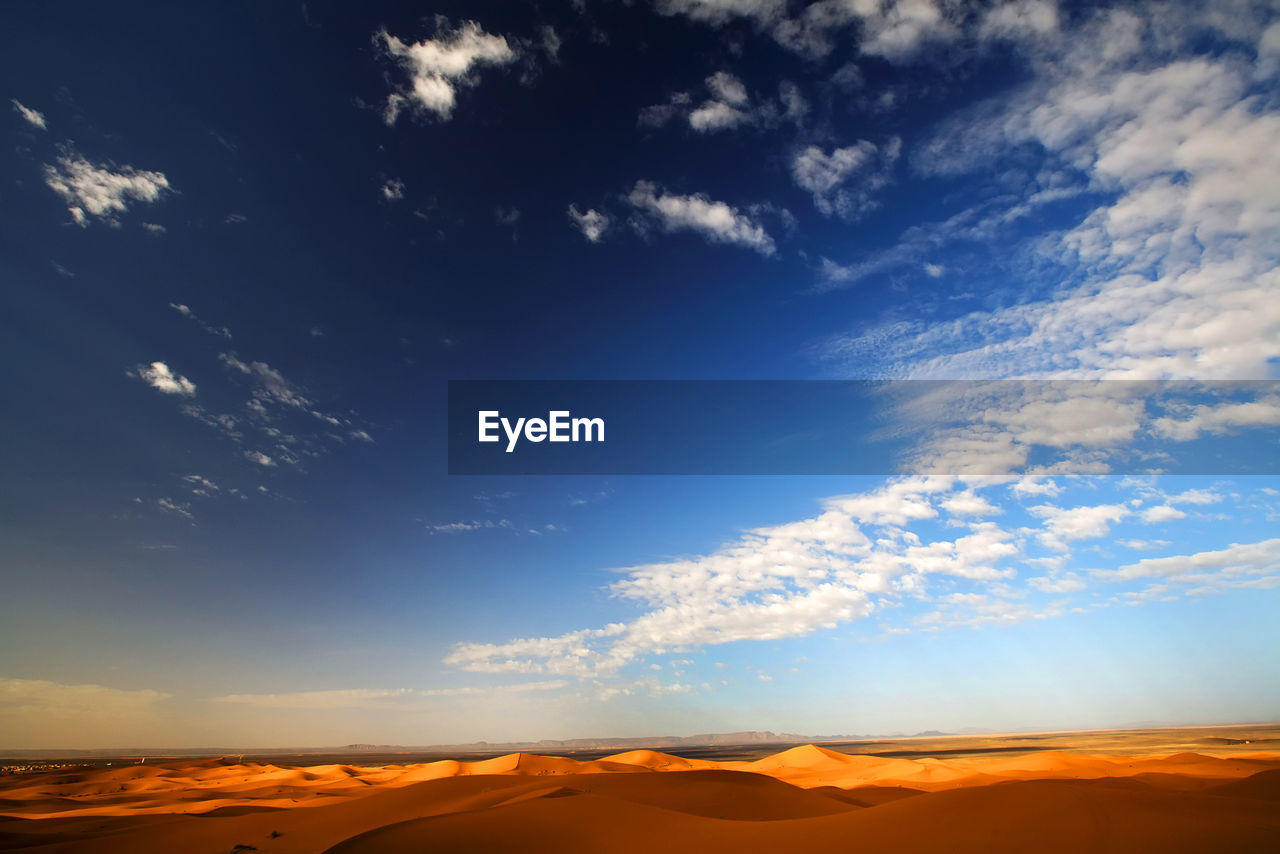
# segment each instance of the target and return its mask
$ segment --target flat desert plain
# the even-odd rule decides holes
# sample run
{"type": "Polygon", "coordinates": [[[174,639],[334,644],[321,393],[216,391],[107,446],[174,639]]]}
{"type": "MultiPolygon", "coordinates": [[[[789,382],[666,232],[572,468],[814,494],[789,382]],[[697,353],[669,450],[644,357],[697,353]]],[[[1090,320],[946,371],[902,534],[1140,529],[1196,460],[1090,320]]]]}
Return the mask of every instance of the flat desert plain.
{"type": "Polygon", "coordinates": [[[514,753],[486,758],[369,765],[350,764],[296,765],[261,757],[184,759],[12,773],[0,777],[0,849],[39,852],[264,854],[426,852],[653,852],[1024,851],[1280,851],[1280,725],[950,737],[686,750],[684,757],[645,749],[591,757],[514,753]]]}

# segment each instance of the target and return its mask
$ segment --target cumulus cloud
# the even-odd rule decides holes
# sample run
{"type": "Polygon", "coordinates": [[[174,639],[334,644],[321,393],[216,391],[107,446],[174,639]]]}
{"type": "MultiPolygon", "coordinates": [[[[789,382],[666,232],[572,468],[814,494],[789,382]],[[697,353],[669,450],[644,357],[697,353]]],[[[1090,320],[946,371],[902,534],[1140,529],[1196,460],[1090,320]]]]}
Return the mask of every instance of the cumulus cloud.
{"type": "Polygon", "coordinates": [[[487,34],[475,21],[465,21],[455,29],[443,19],[437,19],[437,37],[407,44],[383,29],[374,35],[374,44],[408,76],[407,84],[399,87],[388,96],[383,114],[386,124],[393,125],[404,110],[445,121],[452,117],[459,89],[477,86],[479,68],[486,66],[504,66],[516,60],[517,52],[503,36],[487,34]]]}
{"type": "Polygon", "coordinates": [[[73,221],[82,226],[87,226],[90,215],[110,224],[118,224],[117,215],[126,212],[131,202],[153,203],[172,189],[167,177],[161,172],[139,170],[127,165],[117,168],[105,163],[95,165],[77,153],[70,152],[57,159],[57,165],[45,165],[45,183],[66,202],[73,221]]]}
{"type": "Polygon", "coordinates": [[[195,384],[183,376],[175,374],[164,361],[156,361],[147,366],[137,366],[135,375],[149,385],[164,394],[173,394],[186,397],[193,397],[197,393],[195,384]]]}
{"type": "Polygon", "coordinates": [[[756,220],[724,202],[714,201],[703,194],[681,195],[671,194],[646,181],[638,181],[627,197],[628,202],[637,212],[641,228],[654,224],[665,232],[692,231],[701,235],[710,242],[741,246],[766,255],[773,255],[776,251],[774,240],[756,220]]]}
{"type": "Polygon", "coordinates": [[[25,106],[15,99],[11,99],[11,103],[18,114],[29,124],[41,130],[47,130],[46,118],[43,113],[31,108],[25,106]]]}
{"type": "Polygon", "coordinates": [[[1064,508],[1048,504],[1031,507],[1029,511],[1045,520],[1045,529],[1039,533],[1039,540],[1050,548],[1066,552],[1068,542],[1083,539],[1096,539],[1104,536],[1109,532],[1111,524],[1124,519],[1133,513],[1126,504],[1117,504],[1064,508]]]}
{"type": "Polygon", "coordinates": [[[901,144],[895,137],[882,148],[862,139],[850,146],[833,149],[829,154],[813,144],[795,153],[791,163],[792,176],[798,186],[810,192],[819,211],[828,216],[836,214],[845,219],[856,219],[877,206],[873,195],[891,180],[890,168],[899,155],[901,144]]]}
{"type": "Polygon", "coordinates": [[[584,237],[591,243],[598,243],[610,226],[610,220],[607,215],[594,209],[589,209],[583,212],[576,205],[570,204],[567,211],[569,219],[584,237]]]}
{"type": "Polygon", "coordinates": [[[1186,518],[1187,514],[1183,511],[1166,504],[1152,507],[1146,509],[1140,514],[1143,521],[1150,523],[1158,523],[1177,519],[1186,518]]]}

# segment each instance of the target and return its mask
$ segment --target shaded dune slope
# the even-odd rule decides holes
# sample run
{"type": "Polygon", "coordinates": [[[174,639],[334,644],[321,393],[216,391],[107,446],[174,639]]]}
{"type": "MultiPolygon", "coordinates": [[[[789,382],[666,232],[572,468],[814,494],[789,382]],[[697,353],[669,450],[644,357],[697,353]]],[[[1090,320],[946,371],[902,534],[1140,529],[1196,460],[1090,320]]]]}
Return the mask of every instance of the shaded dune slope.
{"type": "Polygon", "coordinates": [[[1083,850],[1152,851],[1280,850],[1280,754],[1214,757],[1185,753],[1141,758],[1056,752],[946,760],[849,755],[807,744],[750,763],[689,760],[649,750],[630,751],[587,762],[519,753],[476,762],[443,761],[416,765],[295,767],[216,760],[0,777],[0,848],[41,854],[191,852],[257,851],[278,854],[426,851],[827,851],[872,850],[876,845],[901,851],[1083,850]]]}

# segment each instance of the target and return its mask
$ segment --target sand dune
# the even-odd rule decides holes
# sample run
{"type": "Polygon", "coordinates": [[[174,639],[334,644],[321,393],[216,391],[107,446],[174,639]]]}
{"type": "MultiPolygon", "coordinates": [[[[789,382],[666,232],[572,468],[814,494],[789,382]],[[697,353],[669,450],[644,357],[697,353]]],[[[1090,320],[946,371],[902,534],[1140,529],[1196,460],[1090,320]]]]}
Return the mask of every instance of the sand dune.
{"type": "Polygon", "coordinates": [[[0,776],[0,849],[39,852],[271,852],[530,851],[838,851],[884,847],[902,851],[1079,850],[1205,851],[1280,848],[1280,753],[1210,756],[1190,752],[1140,757],[1048,751],[1019,755],[912,759],[849,754],[806,744],[752,762],[687,759],[649,750],[630,751],[587,761],[520,753],[472,762],[449,760],[422,764],[371,766],[336,764],[305,767],[217,760],[0,776]]]}

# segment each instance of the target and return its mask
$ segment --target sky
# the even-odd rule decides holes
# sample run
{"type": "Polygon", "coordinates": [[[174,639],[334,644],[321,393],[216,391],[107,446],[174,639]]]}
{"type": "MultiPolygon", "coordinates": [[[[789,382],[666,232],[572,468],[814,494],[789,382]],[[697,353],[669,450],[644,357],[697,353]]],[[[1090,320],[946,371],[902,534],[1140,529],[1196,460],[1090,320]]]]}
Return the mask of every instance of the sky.
{"type": "Polygon", "coordinates": [[[1080,728],[1280,720],[1280,454],[1280,6],[1254,0],[1066,4],[1047,0],[579,0],[573,3],[5,3],[0,28],[4,153],[0,158],[0,466],[0,748],[401,745],[764,730],[815,735],[1080,728]],[[820,380],[961,380],[894,413],[917,447],[886,475],[449,475],[449,380],[820,380]],[[1200,395],[1156,406],[1119,381],[1253,381],[1226,399],[1200,395]],[[1011,401],[980,382],[1032,379],[1030,396],[1011,401]]]}

